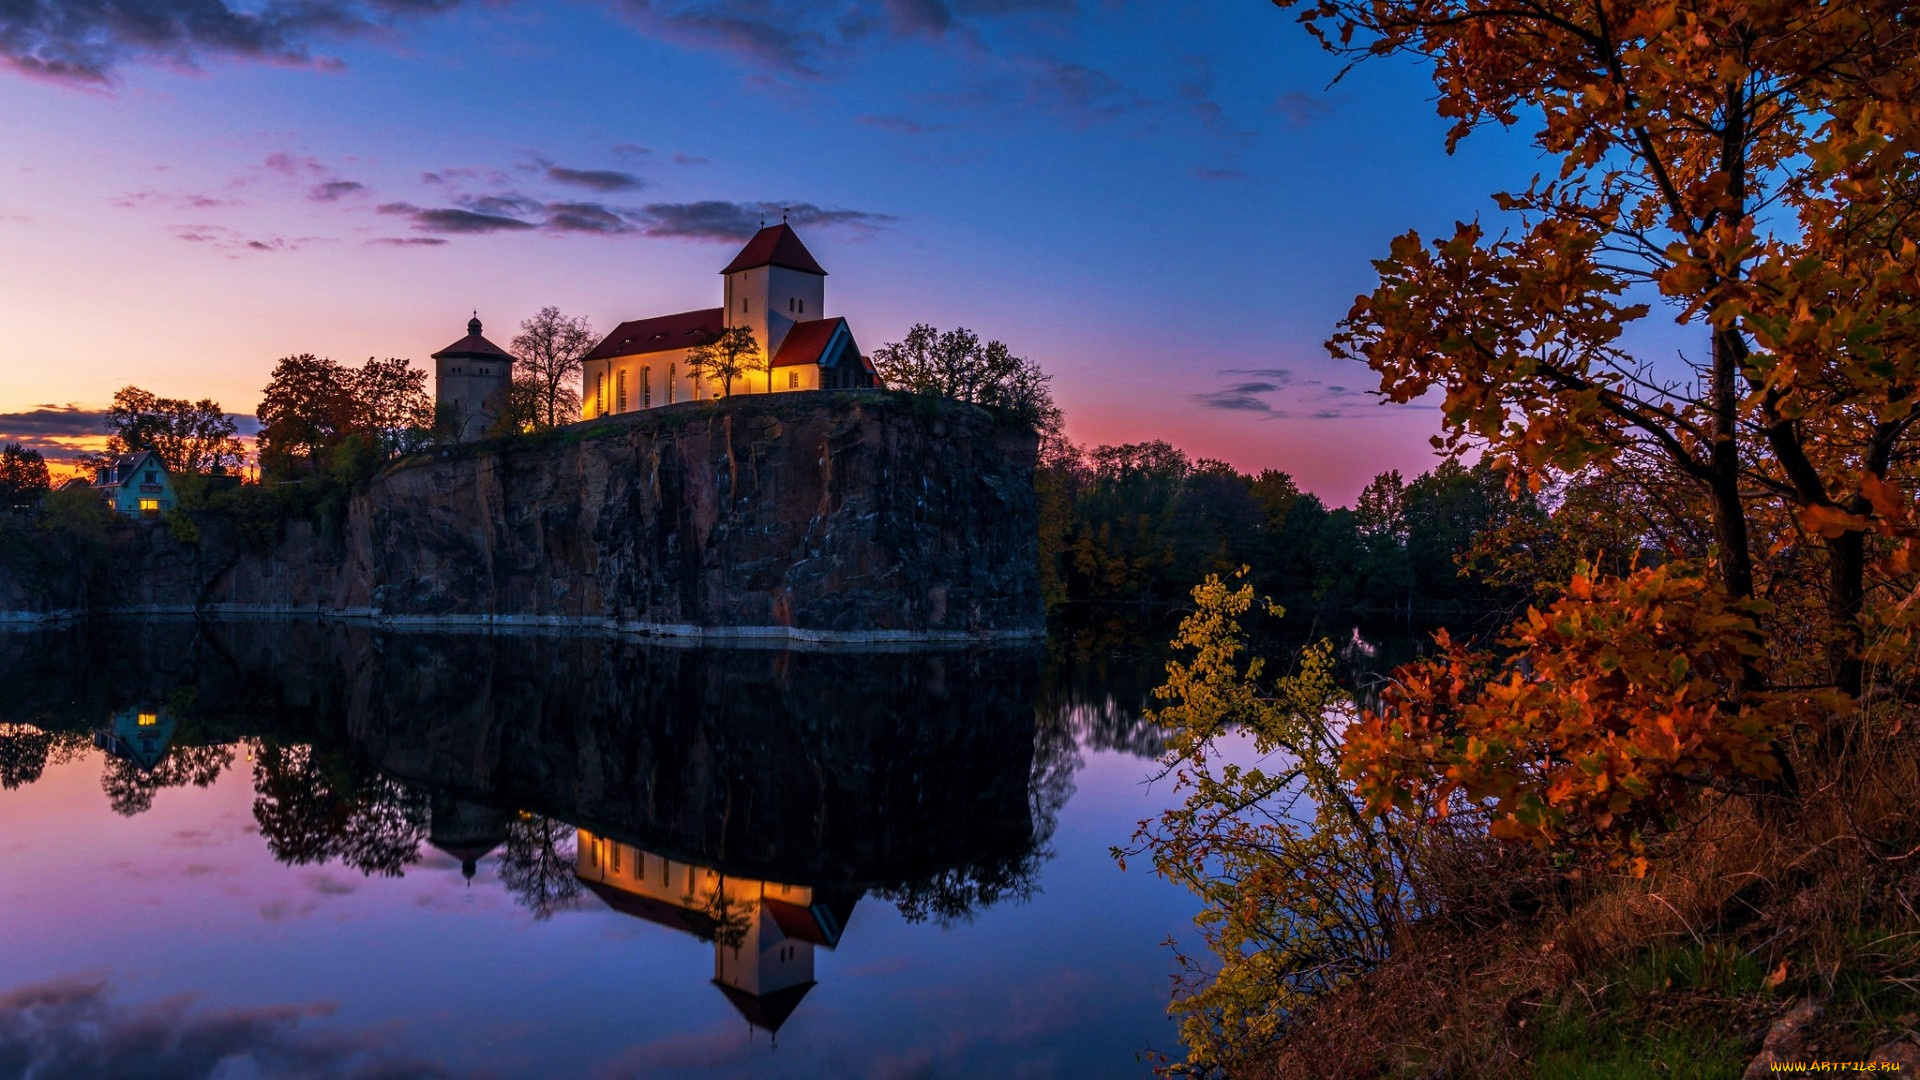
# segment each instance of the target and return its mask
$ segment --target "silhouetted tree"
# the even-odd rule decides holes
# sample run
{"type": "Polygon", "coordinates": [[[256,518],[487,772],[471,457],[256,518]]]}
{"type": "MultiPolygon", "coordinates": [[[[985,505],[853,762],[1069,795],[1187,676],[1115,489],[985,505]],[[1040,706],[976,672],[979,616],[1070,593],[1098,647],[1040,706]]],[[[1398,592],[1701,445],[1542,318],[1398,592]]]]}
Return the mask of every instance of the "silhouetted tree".
{"type": "Polygon", "coordinates": [[[556,912],[572,906],[582,894],[582,887],[574,871],[577,830],[564,822],[522,811],[509,822],[499,871],[503,884],[518,903],[531,912],[536,920],[546,920],[556,912]]]}
{"type": "Polygon", "coordinates": [[[51,488],[50,474],[43,457],[37,450],[23,448],[18,442],[6,444],[0,451],[0,511],[30,508],[38,504],[51,488]]]}
{"type": "Polygon", "coordinates": [[[172,472],[203,473],[236,468],[245,460],[245,445],[239,440],[236,423],[211,398],[192,401],[159,397],[139,387],[127,386],[116,392],[107,413],[106,424],[110,437],[106,458],[148,450],[154,451],[172,472]]]}
{"type": "Polygon", "coordinates": [[[529,418],[537,428],[551,428],[578,419],[581,403],[577,385],[582,369],[581,359],[592,350],[598,339],[589,322],[583,317],[565,316],[557,307],[547,306],[520,324],[520,330],[508,347],[515,357],[513,383],[523,388],[531,408],[529,418]]]}
{"type": "Polygon", "coordinates": [[[728,328],[713,342],[690,349],[687,356],[687,363],[690,374],[721,384],[723,396],[730,397],[732,381],[743,377],[759,354],[759,347],[750,328],[743,326],[728,328]]]}

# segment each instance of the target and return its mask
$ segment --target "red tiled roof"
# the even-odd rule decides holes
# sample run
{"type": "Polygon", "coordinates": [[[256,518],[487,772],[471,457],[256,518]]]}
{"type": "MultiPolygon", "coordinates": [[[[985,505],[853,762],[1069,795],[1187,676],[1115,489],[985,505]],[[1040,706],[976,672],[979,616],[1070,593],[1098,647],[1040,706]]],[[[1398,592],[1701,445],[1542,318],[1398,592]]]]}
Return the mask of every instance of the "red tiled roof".
{"type": "Polygon", "coordinates": [[[807,907],[778,899],[766,898],[762,902],[785,937],[831,948],[837,944],[838,937],[821,924],[814,911],[807,907]]]}
{"type": "Polygon", "coordinates": [[[688,909],[659,899],[627,891],[605,883],[581,879],[581,883],[613,910],[679,931],[698,935],[711,929],[711,920],[703,920],[688,909]]]}
{"type": "Polygon", "coordinates": [[[750,239],[735,258],[721,273],[727,274],[768,265],[778,266],[824,276],[828,273],[821,267],[791,228],[784,222],[778,225],[764,227],[750,239]]]}
{"type": "Polygon", "coordinates": [[[712,308],[620,323],[598,346],[584,356],[582,360],[595,360],[665,351],[709,344],[725,331],[724,309],[712,308]]]}
{"type": "Polygon", "coordinates": [[[512,355],[481,336],[481,324],[477,316],[468,322],[468,334],[457,342],[431,355],[434,359],[476,358],[481,359],[502,359],[511,362],[515,359],[512,355]]]}
{"type": "Polygon", "coordinates": [[[715,984],[735,1008],[751,1024],[775,1034],[797,1008],[801,1001],[817,983],[809,981],[762,996],[753,994],[714,980],[715,984]]]}
{"type": "Polygon", "coordinates": [[[512,355],[479,335],[470,335],[441,350],[430,355],[433,359],[480,358],[511,361],[515,359],[512,355]]]}
{"type": "Polygon", "coordinates": [[[797,323],[788,332],[773,362],[774,368],[819,363],[824,351],[832,340],[836,331],[846,323],[844,316],[797,323]]]}

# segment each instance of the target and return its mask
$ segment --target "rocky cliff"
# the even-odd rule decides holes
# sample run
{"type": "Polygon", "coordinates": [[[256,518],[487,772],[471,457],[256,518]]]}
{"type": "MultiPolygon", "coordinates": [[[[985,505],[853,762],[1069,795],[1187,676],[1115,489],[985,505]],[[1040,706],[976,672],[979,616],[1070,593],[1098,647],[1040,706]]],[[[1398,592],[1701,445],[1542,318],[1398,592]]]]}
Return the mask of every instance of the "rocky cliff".
{"type": "Polygon", "coordinates": [[[700,636],[860,641],[970,639],[1034,634],[1041,628],[1033,486],[1036,436],[970,406],[874,391],[842,391],[691,403],[572,426],[547,435],[459,447],[400,461],[351,497],[342,519],[285,521],[263,551],[218,517],[200,517],[194,543],[163,523],[125,523],[111,536],[110,570],[86,582],[28,580],[27,559],[0,548],[0,609],[16,617],[68,611],[310,613],[396,622],[546,624],[700,636]]]}

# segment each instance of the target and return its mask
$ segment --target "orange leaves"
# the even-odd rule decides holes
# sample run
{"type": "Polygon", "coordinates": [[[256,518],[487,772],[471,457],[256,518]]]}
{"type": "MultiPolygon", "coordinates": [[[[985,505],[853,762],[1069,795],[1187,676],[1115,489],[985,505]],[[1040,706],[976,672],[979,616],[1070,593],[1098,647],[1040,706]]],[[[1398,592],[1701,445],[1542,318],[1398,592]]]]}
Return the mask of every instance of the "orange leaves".
{"type": "Polygon", "coordinates": [[[1443,810],[1455,796],[1490,805],[1494,835],[1546,845],[1572,844],[1623,851],[1691,803],[1703,784],[1732,778],[1770,779],[1779,773],[1775,746],[1802,711],[1819,704],[1812,693],[1740,692],[1741,674],[1755,661],[1758,604],[1733,602],[1704,576],[1667,565],[1613,578],[1577,573],[1560,601],[1515,623],[1503,659],[1464,649],[1441,635],[1439,656],[1401,668],[1377,711],[1368,712],[1347,732],[1343,770],[1374,811],[1443,810]]]}

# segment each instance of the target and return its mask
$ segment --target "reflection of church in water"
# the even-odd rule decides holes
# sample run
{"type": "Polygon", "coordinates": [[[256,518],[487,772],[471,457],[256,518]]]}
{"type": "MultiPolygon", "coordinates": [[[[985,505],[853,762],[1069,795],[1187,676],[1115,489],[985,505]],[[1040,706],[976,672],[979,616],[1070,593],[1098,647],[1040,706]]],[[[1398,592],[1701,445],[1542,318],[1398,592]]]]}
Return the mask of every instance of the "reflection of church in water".
{"type": "Polygon", "coordinates": [[[815,948],[834,949],[859,894],[827,895],[829,890],[728,875],[714,868],[679,862],[582,829],[578,831],[575,872],[582,883],[613,910],[713,941],[715,954],[714,983],[750,1024],[776,1033],[815,984],[815,948]]]}

